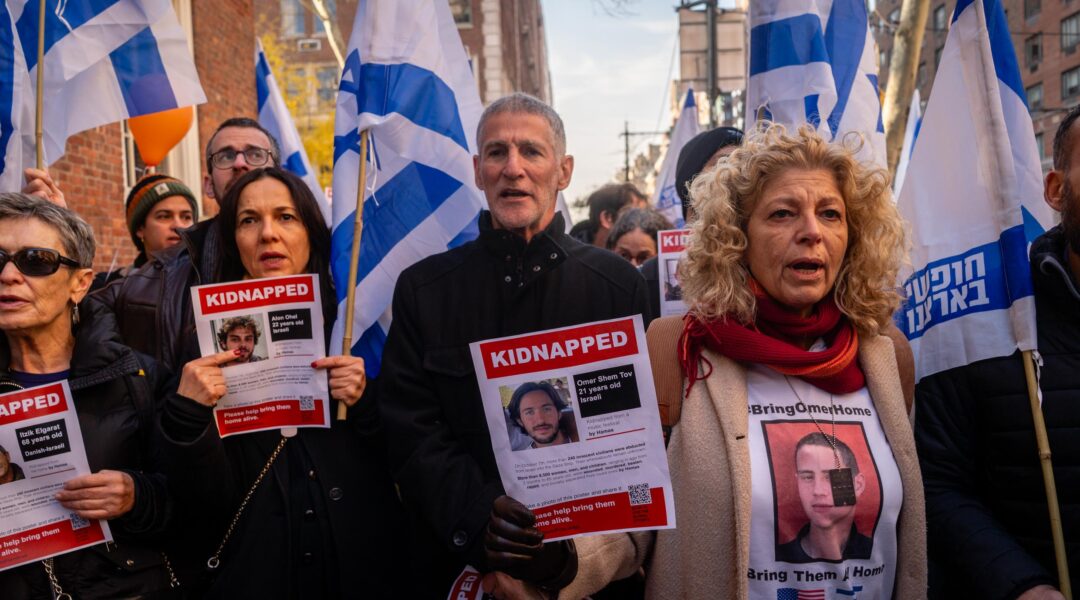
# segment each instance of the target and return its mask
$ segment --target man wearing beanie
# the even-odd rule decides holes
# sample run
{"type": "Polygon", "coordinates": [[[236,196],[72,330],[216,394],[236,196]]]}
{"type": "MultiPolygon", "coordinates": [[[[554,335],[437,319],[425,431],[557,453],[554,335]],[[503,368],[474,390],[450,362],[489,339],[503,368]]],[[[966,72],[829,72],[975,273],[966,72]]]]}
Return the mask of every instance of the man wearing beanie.
{"type": "Polygon", "coordinates": [[[180,243],[180,230],[188,228],[198,219],[199,211],[197,202],[191,190],[177,179],[163,174],[147,174],[133,186],[126,199],[126,220],[131,237],[139,253],[132,265],[119,269],[102,272],[96,275],[91,289],[96,290],[124,276],[146,263],[149,257],[180,243]]]}
{"type": "MultiPolygon", "coordinates": [[[[683,216],[688,226],[696,218],[689,194],[689,187],[695,177],[712,167],[722,158],[729,154],[742,144],[743,132],[737,128],[727,127],[720,127],[700,133],[685,144],[679,154],[676,165],[676,191],[681,201],[683,216]]],[[[649,299],[654,315],[660,315],[660,287],[658,269],[658,257],[653,257],[641,265],[641,272],[646,281],[649,299]]]]}

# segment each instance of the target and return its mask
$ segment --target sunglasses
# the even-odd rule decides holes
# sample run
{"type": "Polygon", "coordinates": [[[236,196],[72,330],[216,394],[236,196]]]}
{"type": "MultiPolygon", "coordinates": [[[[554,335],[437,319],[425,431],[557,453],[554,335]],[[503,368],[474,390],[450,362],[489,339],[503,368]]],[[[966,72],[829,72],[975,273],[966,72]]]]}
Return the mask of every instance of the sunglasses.
{"type": "Polygon", "coordinates": [[[78,262],[62,255],[55,250],[44,248],[25,248],[13,253],[0,250],[0,273],[4,269],[9,261],[13,263],[23,275],[38,277],[51,275],[57,272],[61,265],[76,268],[80,266],[78,262]]]}

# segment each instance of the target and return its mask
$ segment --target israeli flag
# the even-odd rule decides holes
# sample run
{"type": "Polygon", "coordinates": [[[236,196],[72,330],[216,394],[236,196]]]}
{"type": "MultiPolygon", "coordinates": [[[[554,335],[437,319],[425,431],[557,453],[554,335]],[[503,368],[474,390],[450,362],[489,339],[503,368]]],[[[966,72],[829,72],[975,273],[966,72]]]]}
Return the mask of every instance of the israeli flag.
{"type": "Polygon", "coordinates": [[[913,92],[905,129],[905,134],[893,183],[894,189],[894,198],[899,197],[916,140],[922,123],[921,96],[917,87],[913,92]]]}
{"type": "MultiPolygon", "coordinates": [[[[62,157],[67,138],[79,132],[127,118],[206,102],[185,33],[180,25],[169,0],[46,0],[43,125],[43,151],[46,165],[62,157]]],[[[0,81],[10,73],[17,102],[6,103],[8,86],[0,95],[0,145],[9,117],[14,130],[19,132],[23,148],[15,152],[8,144],[1,178],[5,183],[25,166],[32,166],[35,153],[34,127],[37,62],[38,0],[7,0],[5,5],[14,29],[0,34],[0,54],[13,53],[18,68],[0,75],[0,81]]],[[[7,66],[9,56],[0,57],[0,71],[7,66]]]]}
{"type": "Polygon", "coordinates": [[[282,167],[303,179],[310,189],[318,202],[324,218],[328,224],[333,223],[329,204],[312,168],[300,137],[271,70],[260,41],[256,39],[255,57],[258,116],[259,123],[270,132],[279,143],[282,161],[282,167]]]}
{"type": "Polygon", "coordinates": [[[668,148],[661,168],[657,186],[652,201],[657,210],[678,228],[682,228],[685,223],[682,209],[681,200],[676,189],[676,165],[683,146],[699,133],[698,115],[692,88],[688,89],[681,112],[676,122],[668,148]]]}
{"type": "Polygon", "coordinates": [[[360,160],[369,160],[363,207],[363,230],[354,311],[353,354],[364,357],[368,374],[377,375],[391,316],[389,310],[399,272],[419,260],[475,238],[478,213],[485,205],[484,197],[475,186],[472,158],[476,151],[475,131],[482,109],[477,86],[446,0],[360,0],[337,99],[334,149],[332,266],[339,304],[338,318],[332,337],[333,348],[339,348],[342,342],[350,254],[352,245],[360,160]],[[367,157],[360,157],[361,130],[370,130],[371,148],[367,157]]]}
{"type": "Polygon", "coordinates": [[[746,123],[754,123],[761,117],[793,128],[809,122],[828,140],[844,140],[849,133],[860,133],[864,139],[860,158],[885,166],[885,140],[878,89],[877,49],[868,22],[864,0],[756,0],[750,3],[750,46],[746,123]]]}
{"type": "Polygon", "coordinates": [[[959,0],[898,204],[912,228],[912,267],[902,277],[907,298],[896,318],[915,352],[917,378],[973,362],[1036,348],[1035,308],[1028,254],[1029,244],[1052,222],[1050,211],[1043,201],[1041,168],[1019,69],[1000,0],[959,0]]]}
{"type": "MultiPolygon", "coordinates": [[[[0,5],[0,191],[18,191],[23,185],[23,141],[19,132],[21,109],[23,102],[23,94],[27,93],[26,65],[16,33],[15,24],[8,6],[6,2],[0,5]]],[[[29,158],[34,161],[33,147],[31,147],[29,158]]],[[[33,132],[33,121],[28,124],[33,132]]],[[[32,162],[26,166],[33,166],[32,162]]]]}

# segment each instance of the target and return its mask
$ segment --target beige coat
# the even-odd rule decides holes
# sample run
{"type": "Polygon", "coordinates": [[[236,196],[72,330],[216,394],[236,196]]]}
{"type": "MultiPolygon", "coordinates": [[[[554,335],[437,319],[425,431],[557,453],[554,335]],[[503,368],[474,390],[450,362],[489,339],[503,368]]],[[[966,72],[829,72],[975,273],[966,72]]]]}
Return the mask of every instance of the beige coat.
{"type": "MultiPolygon", "coordinates": [[[[746,598],[748,594],[749,537],[751,506],[751,492],[746,373],[739,364],[707,350],[702,354],[714,366],[710,377],[694,386],[683,404],[681,416],[672,433],[668,453],[677,517],[677,529],[650,532],[586,537],[575,539],[580,566],[575,580],[559,594],[559,598],[582,598],[600,589],[609,581],[629,576],[645,564],[648,599],[686,598],[691,599],[746,598]]],[[[923,487],[911,428],[906,409],[892,341],[883,335],[860,340],[859,360],[867,379],[867,387],[896,460],[903,486],[903,501],[898,524],[898,560],[894,597],[903,600],[926,597],[926,529],[923,487]]]]}

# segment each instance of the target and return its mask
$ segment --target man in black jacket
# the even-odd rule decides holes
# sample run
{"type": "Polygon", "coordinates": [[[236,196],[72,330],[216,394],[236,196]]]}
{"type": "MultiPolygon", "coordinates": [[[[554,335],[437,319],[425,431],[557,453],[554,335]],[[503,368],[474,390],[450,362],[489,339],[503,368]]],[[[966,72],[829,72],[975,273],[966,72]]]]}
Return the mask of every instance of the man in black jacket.
{"type": "MultiPolygon", "coordinates": [[[[925,377],[916,387],[915,434],[925,483],[931,566],[929,595],[933,598],[976,597],[990,599],[1060,599],[1047,504],[1020,353],[986,360],[925,377]]],[[[1030,253],[1035,301],[1043,403],[1072,582],[1080,582],[1080,445],[1077,434],[1080,423],[1080,325],[1080,197],[1080,110],[1077,106],[1063,120],[1054,139],[1054,169],[1046,176],[1044,194],[1049,206],[1062,213],[1062,223],[1034,241],[1030,253]]]]}
{"type": "MultiPolygon", "coordinates": [[[[474,157],[476,184],[485,194],[491,211],[481,213],[479,239],[422,261],[401,273],[393,296],[393,321],[384,352],[379,399],[393,472],[413,521],[414,567],[427,575],[418,579],[414,597],[445,598],[454,577],[468,564],[482,571],[492,570],[482,542],[496,499],[504,498],[468,346],[475,341],[637,314],[649,316],[644,281],[629,263],[608,252],[577,242],[564,234],[564,223],[555,208],[557,192],[569,185],[574,159],[565,153],[565,136],[561,120],[550,107],[527,95],[517,94],[495,101],[481,116],[477,136],[479,155],[474,157]]],[[[511,574],[543,586],[560,587],[577,573],[572,541],[533,546],[534,566],[511,574]]]]}

